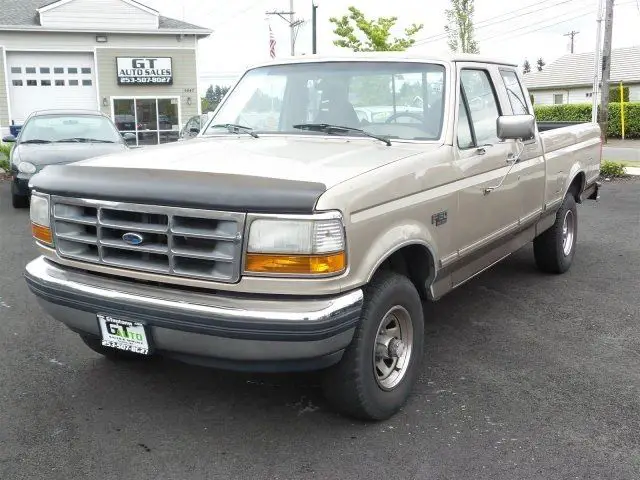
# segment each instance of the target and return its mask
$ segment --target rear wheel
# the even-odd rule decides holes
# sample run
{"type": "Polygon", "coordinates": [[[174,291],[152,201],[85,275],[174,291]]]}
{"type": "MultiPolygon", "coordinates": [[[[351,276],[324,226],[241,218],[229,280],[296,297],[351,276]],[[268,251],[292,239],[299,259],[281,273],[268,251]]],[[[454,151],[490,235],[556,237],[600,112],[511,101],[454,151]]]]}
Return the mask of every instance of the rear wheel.
{"type": "Polygon", "coordinates": [[[424,336],[424,321],[421,301],[414,285],[404,276],[390,272],[380,272],[365,291],[365,303],[360,321],[351,343],[338,364],[326,372],[323,385],[325,396],[335,409],[347,415],[366,420],[383,420],[392,416],[405,404],[418,377],[423,352],[424,336]]]}
{"type": "Polygon", "coordinates": [[[565,198],[561,206],[556,215],[556,219],[553,226],[534,239],[534,255],[537,266],[542,272],[559,274],[566,272],[571,266],[575,253],[578,232],[577,223],[578,219],[576,202],[574,197],[569,193],[565,198]]]}
{"type": "Polygon", "coordinates": [[[138,361],[150,359],[150,356],[133,353],[108,347],[102,345],[100,338],[92,335],[80,335],[83,342],[93,351],[113,361],[138,361]]]}

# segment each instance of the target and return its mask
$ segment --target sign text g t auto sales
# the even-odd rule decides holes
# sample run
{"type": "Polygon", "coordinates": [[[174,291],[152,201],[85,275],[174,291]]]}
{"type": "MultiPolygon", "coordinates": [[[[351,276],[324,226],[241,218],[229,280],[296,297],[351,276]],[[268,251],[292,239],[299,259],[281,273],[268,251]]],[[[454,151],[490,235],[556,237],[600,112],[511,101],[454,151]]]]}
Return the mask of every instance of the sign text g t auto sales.
{"type": "Polygon", "coordinates": [[[170,85],[173,83],[172,69],[172,59],[169,57],[157,57],[153,58],[147,57],[117,57],[117,75],[118,85],[170,85]]]}

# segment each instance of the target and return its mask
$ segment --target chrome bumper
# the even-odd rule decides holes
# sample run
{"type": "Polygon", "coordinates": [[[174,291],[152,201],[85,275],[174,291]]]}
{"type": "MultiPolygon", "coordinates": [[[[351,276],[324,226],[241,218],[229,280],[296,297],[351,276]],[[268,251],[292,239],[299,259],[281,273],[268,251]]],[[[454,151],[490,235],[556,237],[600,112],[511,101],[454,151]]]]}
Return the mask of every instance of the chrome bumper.
{"type": "Polygon", "coordinates": [[[313,367],[315,363],[336,363],[351,340],[362,309],[363,294],[360,289],[335,297],[309,299],[220,294],[180,289],[101,276],[60,266],[40,256],[26,266],[25,277],[29,287],[49,314],[80,334],[100,335],[96,315],[100,313],[138,321],[147,325],[154,347],[158,352],[198,363],[221,363],[231,368],[237,368],[227,362],[245,363],[239,368],[255,370],[273,370],[267,365],[257,365],[262,362],[296,362],[294,366],[275,369],[305,369],[313,367]]]}

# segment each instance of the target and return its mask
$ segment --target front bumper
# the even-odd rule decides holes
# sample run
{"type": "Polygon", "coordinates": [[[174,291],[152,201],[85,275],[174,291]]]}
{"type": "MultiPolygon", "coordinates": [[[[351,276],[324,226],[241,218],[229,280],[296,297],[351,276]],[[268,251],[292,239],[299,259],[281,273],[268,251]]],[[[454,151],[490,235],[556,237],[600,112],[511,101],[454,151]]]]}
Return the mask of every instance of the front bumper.
{"type": "Polygon", "coordinates": [[[25,275],[28,285],[48,313],[77,333],[100,336],[97,313],[140,322],[146,324],[155,352],[193,363],[236,369],[258,371],[309,370],[323,368],[339,361],[344,350],[351,341],[362,310],[363,294],[359,289],[336,297],[303,298],[233,295],[174,289],[169,287],[101,276],[57,265],[41,256],[27,265],[25,275]]]}

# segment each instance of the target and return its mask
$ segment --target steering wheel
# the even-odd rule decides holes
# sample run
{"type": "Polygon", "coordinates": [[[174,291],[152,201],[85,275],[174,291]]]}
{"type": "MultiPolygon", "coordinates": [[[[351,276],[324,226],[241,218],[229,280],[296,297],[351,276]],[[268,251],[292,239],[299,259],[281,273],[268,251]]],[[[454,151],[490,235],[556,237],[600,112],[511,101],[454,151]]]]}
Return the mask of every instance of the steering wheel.
{"type": "Polygon", "coordinates": [[[424,122],[423,116],[415,113],[409,112],[399,112],[394,114],[393,114],[384,122],[388,124],[391,123],[395,120],[402,117],[406,117],[411,118],[416,120],[420,123],[424,122]]]}

